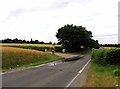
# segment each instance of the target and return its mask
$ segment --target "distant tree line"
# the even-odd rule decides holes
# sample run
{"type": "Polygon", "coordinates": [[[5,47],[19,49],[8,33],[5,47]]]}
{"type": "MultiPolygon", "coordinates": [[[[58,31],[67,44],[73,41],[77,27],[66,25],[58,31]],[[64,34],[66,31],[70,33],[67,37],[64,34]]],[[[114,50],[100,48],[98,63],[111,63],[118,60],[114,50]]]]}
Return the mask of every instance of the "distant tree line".
{"type": "Polygon", "coordinates": [[[43,42],[44,41],[39,42],[39,40],[32,40],[32,37],[30,41],[22,40],[17,38],[13,39],[6,38],[8,39],[1,40],[0,42],[5,43],[25,43],[38,44],[52,44],[52,42],[51,41],[47,43],[43,42]]]}
{"type": "Polygon", "coordinates": [[[100,44],[101,47],[120,47],[120,44],[100,44]]]}

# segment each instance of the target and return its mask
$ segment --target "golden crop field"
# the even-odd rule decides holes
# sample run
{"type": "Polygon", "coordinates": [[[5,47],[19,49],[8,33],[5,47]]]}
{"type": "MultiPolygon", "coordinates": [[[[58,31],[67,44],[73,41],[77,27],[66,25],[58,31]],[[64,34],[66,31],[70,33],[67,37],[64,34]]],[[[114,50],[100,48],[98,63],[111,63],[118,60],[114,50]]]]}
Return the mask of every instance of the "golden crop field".
{"type": "MultiPolygon", "coordinates": [[[[31,44],[21,43],[23,44],[19,43],[4,43],[0,44],[0,46],[32,46],[45,47],[54,47],[54,45],[50,44],[31,44]]],[[[55,45],[56,47],[60,47],[62,45],[55,45]]]]}
{"type": "Polygon", "coordinates": [[[54,55],[52,55],[46,52],[40,51],[29,49],[20,48],[12,47],[0,47],[2,50],[0,53],[1,55],[2,53],[2,70],[3,72],[7,71],[11,71],[12,69],[21,68],[25,68],[30,66],[34,66],[50,62],[62,59],[61,57],[54,55]]]}
{"type": "Polygon", "coordinates": [[[30,50],[21,48],[9,47],[2,47],[2,54],[22,54],[32,56],[38,56],[47,55],[48,53],[40,51],[34,50],[28,49],[30,50]]]}

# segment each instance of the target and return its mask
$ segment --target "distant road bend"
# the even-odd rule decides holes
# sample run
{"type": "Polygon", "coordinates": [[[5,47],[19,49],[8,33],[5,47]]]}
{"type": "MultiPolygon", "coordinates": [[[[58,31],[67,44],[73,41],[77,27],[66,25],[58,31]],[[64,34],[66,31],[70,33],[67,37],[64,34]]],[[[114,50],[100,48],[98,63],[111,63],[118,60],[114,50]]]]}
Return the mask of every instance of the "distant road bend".
{"type": "MultiPolygon", "coordinates": [[[[29,69],[19,71],[8,73],[3,74],[2,77],[2,87],[64,87],[73,85],[69,83],[75,78],[75,77],[78,73],[85,65],[90,59],[90,54],[84,54],[86,55],[78,60],[74,61],[62,62],[54,64],[54,63],[49,64],[42,66],[29,69]]],[[[86,74],[86,73],[84,74],[84,72],[80,74],[81,76],[86,74]]],[[[80,77],[79,82],[83,81],[80,77]]],[[[79,87],[80,83],[78,86],[75,87],[79,87]]]]}

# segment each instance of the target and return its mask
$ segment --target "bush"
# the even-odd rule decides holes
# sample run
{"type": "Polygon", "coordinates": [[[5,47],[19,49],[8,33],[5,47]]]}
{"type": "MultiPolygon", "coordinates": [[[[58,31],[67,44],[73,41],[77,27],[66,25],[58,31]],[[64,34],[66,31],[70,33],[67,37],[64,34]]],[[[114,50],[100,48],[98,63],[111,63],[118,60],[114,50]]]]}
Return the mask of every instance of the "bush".
{"type": "Polygon", "coordinates": [[[62,47],[55,47],[55,51],[58,52],[62,52],[62,47]]]}
{"type": "Polygon", "coordinates": [[[116,77],[120,76],[120,69],[115,69],[113,72],[115,76],[118,76],[116,77]]]}
{"type": "Polygon", "coordinates": [[[92,52],[92,57],[93,61],[99,64],[103,65],[107,65],[120,64],[120,49],[93,49],[92,52]]]}

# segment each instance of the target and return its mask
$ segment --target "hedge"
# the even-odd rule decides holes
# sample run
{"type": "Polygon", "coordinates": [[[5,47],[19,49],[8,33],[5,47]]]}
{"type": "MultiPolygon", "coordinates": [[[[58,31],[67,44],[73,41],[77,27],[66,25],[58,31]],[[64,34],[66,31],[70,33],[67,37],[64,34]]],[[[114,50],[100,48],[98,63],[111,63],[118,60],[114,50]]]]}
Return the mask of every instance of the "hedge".
{"type": "Polygon", "coordinates": [[[120,49],[93,49],[92,52],[92,60],[97,63],[103,65],[108,65],[119,64],[120,66],[120,49]]]}

